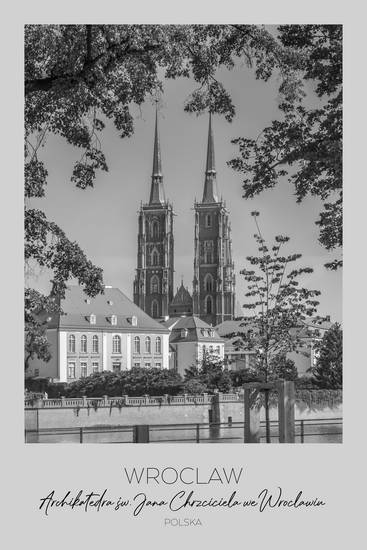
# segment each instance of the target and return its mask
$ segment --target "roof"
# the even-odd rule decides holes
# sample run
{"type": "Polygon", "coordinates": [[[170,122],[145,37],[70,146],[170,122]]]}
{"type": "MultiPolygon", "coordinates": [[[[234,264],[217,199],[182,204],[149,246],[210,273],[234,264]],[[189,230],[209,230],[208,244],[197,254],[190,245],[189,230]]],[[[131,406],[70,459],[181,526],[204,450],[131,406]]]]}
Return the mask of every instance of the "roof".
{"type": "Polygon", "coordinates": [[[171,305],[185,305],[192,306],[193,301],[191,296],[190,293],[187,288],[185,288],[182,281],[180,286],[177,290],[176,294],[173,299],[171,303],[171,305]]]}
{"type": "Polygon", "coordinates": [[[216,180],[215,160],[214,147],[214,141],[212,128],[211,111],[209,114],[209,124],[208,135],[207,154],[204,189],[202,203],[218,203],[218,196],[216,180]]]}
{"type": "Polygon", "coordinates": [[[49,328],[76,328],[93,330],[100,329],[114,331],[137,332],[146,331],[168,333],[168,329],[149,316],[129,299],[121,290],[115,287],[105,287],[104,294],[100,294],[93,298],[89,298],[80,286],[69,286],[66,291],[65,298],[61,302],[62,315],[57,314],[52,318],[48,324],[49,328]],[[93,313],[96,317],[96,323],[91,325],[89,317],[93,313]],[[117,320],[116,326],[111,324],[111,316],[116,314],[117,320]],[[136,317],[136,326],[133,325],[132,317],[136,317]]]}
{"type": "Polygon", "coordinates": [[[251,325],[248,321],[247,323],[243,320],[227,320],[216,326],[217,333],[222,337],[226,337],[229,335],[240,333],[244,333],[251,328],[251,325]]]}
{"type": "Polygon", "coordinates": [[[163,323],[166,326],[171,329],[170,343],[187,342],[197,342],[220,343],[224,340],[221,338],[216,330],[198,317],[192,316],[187,317],[173,318],[163,323]],[[184,333],[181,331],[187,331],[184,333]]]}

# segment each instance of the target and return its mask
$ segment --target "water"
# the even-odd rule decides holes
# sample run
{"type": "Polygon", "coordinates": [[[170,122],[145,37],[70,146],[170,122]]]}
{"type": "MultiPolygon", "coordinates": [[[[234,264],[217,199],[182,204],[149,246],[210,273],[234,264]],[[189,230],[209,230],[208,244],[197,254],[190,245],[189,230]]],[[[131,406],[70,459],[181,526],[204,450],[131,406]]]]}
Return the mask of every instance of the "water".
{"type": "MultiPolygon", "coordinates": [[[[150,426],[150,443],[197,443],[197,426],[171,426],[150,426]]],[[[304,423],[304,443],[342,443],[342,422],[321,422],[304,423]]],[[[243,424],[210,427],[205,425],[200,426],[199,433],[199,443],[244,443],[244,431],[243,424]]],[[[109,429],[105,427],[100,428],[93,428],[83,429],[82,438],[82,443],[133,443],[133,428],[121,428],[117,427],[109,429]]],[[[80,433],[79,428],[72,430],[47,431],[27,434],[27,443],[80,443],[80,433]]],[[[274,423],[271,427],[271,443],[278,443],[278,426],[274,423]]],[[[300,430],[300,425],[296,422],[296,443],[301,443],[300,430]]],[[[265,443],[265,426],[261,425],[261,443],[265,443]]]]}

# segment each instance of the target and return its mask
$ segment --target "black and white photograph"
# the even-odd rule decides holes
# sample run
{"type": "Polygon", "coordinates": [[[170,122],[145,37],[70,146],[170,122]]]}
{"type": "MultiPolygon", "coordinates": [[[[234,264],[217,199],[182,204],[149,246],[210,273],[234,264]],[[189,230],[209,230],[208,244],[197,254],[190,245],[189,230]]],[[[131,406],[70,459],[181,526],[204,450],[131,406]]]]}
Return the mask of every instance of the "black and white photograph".
{"type": "Polygon", "coordinates": [[[26,444],[72,443],[269,444],[341,444],[343,440],[342,189],[343,24],[97,24],[25,24],[24,29],[24,194],[25,311],[24,342],[24,436],[26,444]]]}
{"type": "Polygon", "coordinates": [[[278,550],[345,549],[354,540],[363,545],[365,497],[364,409],[366,381],[364,362],[365,292],[365,118],[364,21],[362,6],[355,1],[320,0],[245,3],[233,0],[220,4],[206,0],[175,3],[164,0],[117,3],[74,0],[21,2],[6,7],[2,34],[2,128],[3,148],[1,301],[3,368],[1,541],[4,548],[116,548],[179,550],[239,546],[278,550]]]}

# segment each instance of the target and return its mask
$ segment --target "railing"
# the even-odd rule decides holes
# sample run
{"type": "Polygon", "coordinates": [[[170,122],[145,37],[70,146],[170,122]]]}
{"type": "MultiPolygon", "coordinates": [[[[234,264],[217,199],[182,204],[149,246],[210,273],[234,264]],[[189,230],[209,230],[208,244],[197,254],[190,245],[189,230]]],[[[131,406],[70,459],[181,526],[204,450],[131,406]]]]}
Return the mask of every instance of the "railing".
{"type": "MultiPolygon", "coordinates": [[[[205,394],[196,395],[180,394],[182,395],[171,396],[167,395],[161,396],[150,396],[148,395],[136,397],[131,397],[126,395],[119,397],[107,397],[109,396],[86,398],[88,397],[70,398],[63,397],[55,399],[39,399],[25,398],[25,408],[70,408],[85,407],[87,408],[119,406],[135,406],[139,407],[144,406],[179,405],[194,404],[210,404],[215,395],[205,394]]],[[[219,402],[237,402],[243,400],[243,396],[237,392],[230,394],[219,394],[219,402]]]]}
{"type": "MultiPolygon", "coordinates": [[[[25,443],[62,443],[66,442],[85,443],[215,443],[244,443],[244,422],[228,422],[224,423],[189,423],[183,424],[119,426],[84,427],[25,430],[25,443]]],[[[295,443],[340,443],[342,438],[342,418],[333,419],[295,420],[295,443]]],[[[277,421],[271,421],[271,442],[275,443],[279,441],[277,421]]],[[[261,422],[261,429],[262,433],[260,440],[265,442],[265,422],[261,422]]]]}

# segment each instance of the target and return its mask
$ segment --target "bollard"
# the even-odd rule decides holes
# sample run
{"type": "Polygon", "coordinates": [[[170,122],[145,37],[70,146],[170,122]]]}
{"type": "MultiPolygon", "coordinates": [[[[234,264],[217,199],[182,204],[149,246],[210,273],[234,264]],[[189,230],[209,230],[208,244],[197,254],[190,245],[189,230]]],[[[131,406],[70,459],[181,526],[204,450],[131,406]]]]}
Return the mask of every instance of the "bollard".
{"type": "Polygon", "coordinates": [[[149,425],[135,425],[134,427],[133,438],[133,442],[136,443],[149,443],[149,425]]]}
{"type": "Polygon", "coordinates": [[[252,401],[251,388],[245,388],[244,391],[244,443],[260,443],[260,411],[253,405],[252,401]]]}
{"type": "Polygon", "coordinates": [[[278,412],[279,434],[279,443],[295,443],[295,431],[294,427],[295,421],[295,397],[294,382],[288,381],[280,381],[277,383],[278,395],[278,412]]]}

